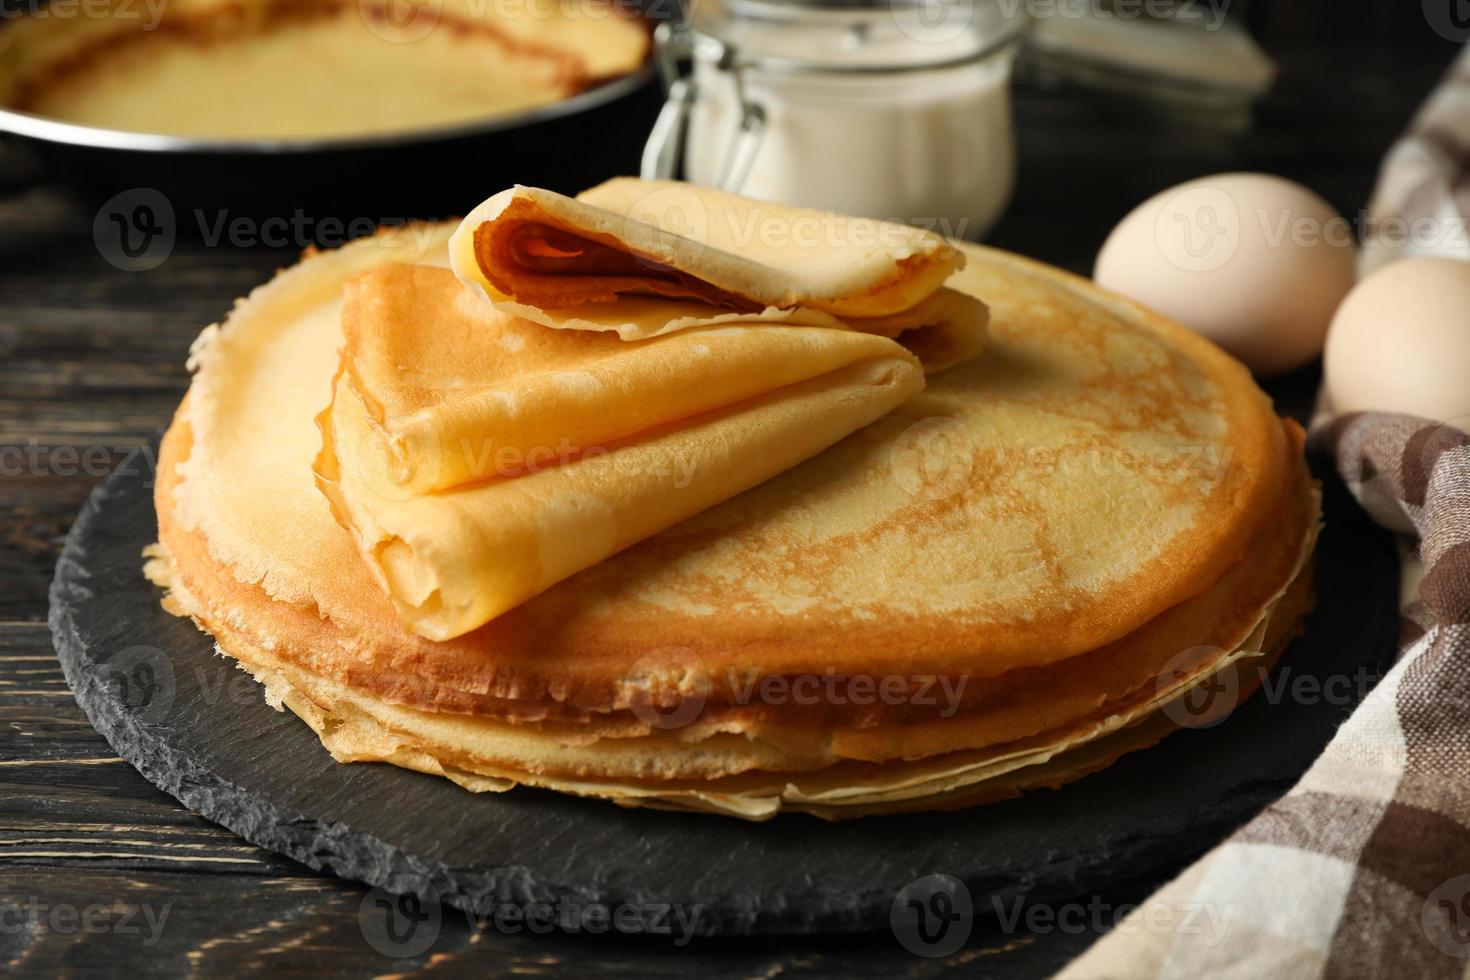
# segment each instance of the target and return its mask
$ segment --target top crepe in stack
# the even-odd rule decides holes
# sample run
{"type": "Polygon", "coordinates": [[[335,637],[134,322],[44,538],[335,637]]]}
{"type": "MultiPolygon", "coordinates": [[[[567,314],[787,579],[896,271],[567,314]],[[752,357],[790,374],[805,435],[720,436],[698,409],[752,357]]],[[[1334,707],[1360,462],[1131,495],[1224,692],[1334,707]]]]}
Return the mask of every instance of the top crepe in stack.
{"type": "Polygon", "coordinates": [[[170,589],[170,608],[192,616],[345,761],[382,760],[447,776],[477,791],[528,784],[637,804],[711,810],[758,820],[788,808],[834,817],[970,804],[1077,777],[1167,733],[1179,719],[1178,702],[1211,678],[1244,695],[1310,604],[1306,570],[1319,514],[1296,426],[1281,421],[1242,367],[1196,335],[1061,272],[997,251],[963,245],[966,264],[946,285],[990,305],[990,344],[984,356],[930,377],[924,391],[822,453],[575,574],[470,632],[438,643],[410,631],[315,483],[313,465],[323,445],[314,417],[330,403],[340,361],[343,284],[388,263],[449,264],[451,227],[410,227],[304,261],[252,295],[196,346],[194,383],[164,442],[156,491],[161,542],[149,571],[170,589]]]}

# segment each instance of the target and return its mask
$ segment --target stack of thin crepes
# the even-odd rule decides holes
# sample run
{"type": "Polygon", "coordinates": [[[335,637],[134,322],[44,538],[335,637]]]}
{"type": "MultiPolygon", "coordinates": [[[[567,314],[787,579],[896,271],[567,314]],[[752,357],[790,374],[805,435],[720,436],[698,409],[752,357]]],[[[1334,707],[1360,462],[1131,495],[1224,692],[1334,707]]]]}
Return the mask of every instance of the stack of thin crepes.
{"type": "Polygon", "coordinates": [[[303,261],[251,295],[195,345],[193,384],[163,444],[156,495],[161,539],[149,567],[173,611],[191,616],[344,761],[384,760],[488,791],[526,784],[634,804],[715,811],[758,820],[790,808],[830,817],[967,805],[1066,782],[1189,723],[1201,690],[1248,695],[1310,607],[1309,560],[1320,512],[1295,425],[1281,421],[1242,367],[1200,337],[1057,270],[913,229],[766,204],[679,184],[616,180],[571,199],[525,187],[494,196],[458,226],[409,226],[303,261]]]}

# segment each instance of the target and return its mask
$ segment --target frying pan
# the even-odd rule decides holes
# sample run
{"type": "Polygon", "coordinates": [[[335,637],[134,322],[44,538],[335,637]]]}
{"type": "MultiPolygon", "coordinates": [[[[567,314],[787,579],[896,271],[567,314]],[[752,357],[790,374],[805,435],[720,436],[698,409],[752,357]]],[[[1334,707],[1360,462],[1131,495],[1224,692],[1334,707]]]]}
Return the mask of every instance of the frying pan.
{"type": "MultiPolygon", "coordinates": [[[[613,175],[637,173],[641,149],[663,101],[650,60],[637,71],[599,83],[562,101],[511,114],[435,128],[362,136],[300,139],[224,139],[141,133],[73,124],[0,107],[0,134],[19,151],[5,155],[0,182],[14,189],[43,179],[63,183],[93,204],[137,187],[161,193],[179,215],[197,214],[200,220],[178,220],[180,234],[203,230],[219,216],[335,218],[347,222],[446,217],[464,212],[492,191],[517,182],[573,193],[613,175]]],[[[0,33],[18,26],[0,21],[0,33]]]]}

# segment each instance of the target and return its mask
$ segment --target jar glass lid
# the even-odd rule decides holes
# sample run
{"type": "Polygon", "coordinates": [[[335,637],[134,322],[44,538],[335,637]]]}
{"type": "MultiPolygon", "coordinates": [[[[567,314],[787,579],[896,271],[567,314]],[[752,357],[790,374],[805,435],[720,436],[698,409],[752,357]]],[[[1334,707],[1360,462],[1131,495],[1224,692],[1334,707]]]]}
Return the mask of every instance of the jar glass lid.
{"type": "Polygon", "coordinates": [[[736,50],[740,61],[770,70],[884,72],[948,66],[976,60],[1014,42],[1026,24],[1024,5],[1002,0],[689,0],[687,22],[694,32],[736,50]]]}

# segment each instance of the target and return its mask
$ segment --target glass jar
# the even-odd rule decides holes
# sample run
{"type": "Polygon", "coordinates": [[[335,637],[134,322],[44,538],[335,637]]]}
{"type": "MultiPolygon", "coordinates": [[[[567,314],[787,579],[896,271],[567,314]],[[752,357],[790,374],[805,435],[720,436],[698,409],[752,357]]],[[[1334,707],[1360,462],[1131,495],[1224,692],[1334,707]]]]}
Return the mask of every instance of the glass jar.
{"type": "Polygon", "coordinates": [[[674,177],[682,160],[686,179],[759,198],[917,224],[953,237],[977,239],[989,229],[1008,203],[1014,183],[1015,149],[1010,106],[1010,80],[1016,47],[1024,25],[1024,5],[1004,0],[690,0],[690,15],[680,27],[661,26],[655,39],[670,95],[644,153],[644,177],[674,177]]]}

